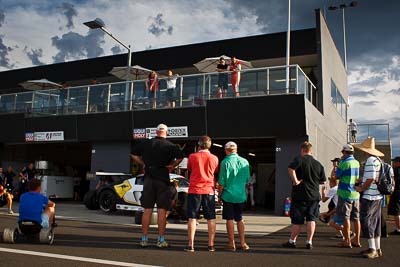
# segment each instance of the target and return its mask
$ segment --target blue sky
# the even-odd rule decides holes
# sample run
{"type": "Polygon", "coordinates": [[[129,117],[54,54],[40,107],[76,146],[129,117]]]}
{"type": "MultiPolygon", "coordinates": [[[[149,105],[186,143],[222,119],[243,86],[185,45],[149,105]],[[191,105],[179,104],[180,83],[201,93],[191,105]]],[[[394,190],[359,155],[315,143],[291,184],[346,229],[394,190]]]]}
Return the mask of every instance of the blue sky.
{"type": "MultiPolygon", "coordinates": [[[[140,50],[274,32],[285,31],[286,27],[287,0],[168,0],[112,0],[52,0],[0,0],[0,71],[5,70],[121,53],[125,52],[123,48],[116,46],[114,41],[106,37],[99,31],[90,31],[81,23],[96,18],[101,18],[112,32],[126,43],[131,44],[134,50],[140,50]]],[[[361,123],[390,123],[392,140],[395,150],[393,155],[400,155],[400,43],[400,34],[398,34],[398,12],[400,8],[400,1],[392,0],[358,0],[358,7],[346,9],[350,104],[349,116],[361,123]]],[[[292,0],[292,29],[315,27],[314,9],[319,8],[325,12],[327,20],[339,50],[343,52],[342,41],[341,15],[340,11],[329,11],[326,7],[351,1],[327,0],[292,0]]]]}

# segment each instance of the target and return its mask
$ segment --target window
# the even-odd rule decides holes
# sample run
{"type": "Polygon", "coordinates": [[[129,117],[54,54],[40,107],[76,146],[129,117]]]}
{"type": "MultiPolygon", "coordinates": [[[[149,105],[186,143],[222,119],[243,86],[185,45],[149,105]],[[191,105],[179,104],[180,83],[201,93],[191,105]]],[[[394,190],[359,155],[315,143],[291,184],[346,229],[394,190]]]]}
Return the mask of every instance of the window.
{"type": "Polygon", "coordinates": [[[347,121],[347,104],[345,100],[338,89],[335,83],[331,79],[331,101],[340,115],[341,115],[343,119],[347,121]]]}

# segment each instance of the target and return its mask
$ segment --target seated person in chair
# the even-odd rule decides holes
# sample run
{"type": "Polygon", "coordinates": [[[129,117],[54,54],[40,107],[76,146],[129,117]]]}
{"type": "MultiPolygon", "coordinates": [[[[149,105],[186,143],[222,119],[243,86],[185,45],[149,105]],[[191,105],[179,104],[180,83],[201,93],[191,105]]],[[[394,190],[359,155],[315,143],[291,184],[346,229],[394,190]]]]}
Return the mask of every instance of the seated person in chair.
{"type": "Polygon", "coordinates": [[[18,222],[27,221],[32,221],[40,224],[42,228],[50,228],[51,226],[55,226],[54,219],[55,207],[55,203],[51,201],[46,197],[44,195],[40,194],[41,190],[41,181],[37,179],[32,179],[28,184],[28,190],[30,191],[23,194],[20,199],[19,212],[19,218],[18,222]]]}
{"type": "Polygon", "coordinates": [[[1,184],[0,186],[0,207],[2,207],[5,205],[7,205],[8,209],[8,214],[13,214],[12,207],[12,203],[13,195],[8,192],[7,191],[1,184]]]}

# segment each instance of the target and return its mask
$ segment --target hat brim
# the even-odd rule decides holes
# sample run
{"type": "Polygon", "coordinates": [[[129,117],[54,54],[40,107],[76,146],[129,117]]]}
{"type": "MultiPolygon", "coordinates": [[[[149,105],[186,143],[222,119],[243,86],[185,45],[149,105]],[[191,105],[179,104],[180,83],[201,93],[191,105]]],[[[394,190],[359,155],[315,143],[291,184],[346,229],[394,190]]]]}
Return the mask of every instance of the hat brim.
{"type": "Polygon", "coordinates": [[[359,145],[355,144],[354,146],[358,149],[367,153],[371,155],[379,157],[383,157],[384,155],[385,154],[379,151],[380,150],[370,148],[366,148],[361,145],[359,145]]]}

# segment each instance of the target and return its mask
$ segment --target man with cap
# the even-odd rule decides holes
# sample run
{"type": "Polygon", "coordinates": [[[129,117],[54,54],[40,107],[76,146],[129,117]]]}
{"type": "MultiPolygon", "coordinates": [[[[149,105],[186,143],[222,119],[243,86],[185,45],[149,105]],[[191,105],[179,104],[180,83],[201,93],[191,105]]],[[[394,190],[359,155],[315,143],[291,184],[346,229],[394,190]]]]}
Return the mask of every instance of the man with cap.
{"type": "Polygon", "coordinates": [[[364,257],[372,259],[383,256],[380,244],[381,230],[381,215],[382,199],[383,197],[378,190],[376,182],[378,181],[381,170],[382,160],[379,158],[385,155],[375,148],[375,140],[373,137],[369,137],[360,144],[356,144],[353,146],[366,153],[367,158],[364,169],[361,186],[357,186],[356,190],[363,193],[360,203],[361,206],[360,213],[363,236],[368,238],[368,249],[363,252],[364,257]]]}
{"type": "Polygon", "coordinates": [[[394,173],[395,187],[394,192],[392,193],[388,207],[388,215],[392,215],[395,219],[395,223],[396,227],[394,231],[389,234],[394,235],[400,235],[400,157],[394,157],[396,158],[392,159],[392,164],[394,173]]]}
{"type": "Polygon", "coordinates": [[[306,249],[313,249],[312,241],[316,226],[316,221],[319,215],[319,203],[321,199],[319,185],[326,183],[326,178],[324,169],[321,163],[312,157],[312,143],[305,141],[300,145],[301,152],[301,156],[294,159],[288,166],[288,173],[292,182],[292,199],[290,211],[291,222],[292,224],[291,234],[288,242],[284,243],[282,247],[289,248],[296,248],[296,242],[297,238],[300,233],[302,225],[303,225],[305,220],[307,224],[307,232],[306,249]]]}
{"type": "Polygon", "coordinates": [[[158,124],[156,132],[157,136],[152,139],[148,139],[132,149],[131,158],[144,167],[145,171],[145,175],[142,195],[141,200],[142,207],[144,208],[144,213],[142,217],[142,230],[143,234],[140,243],[142,247],[148,247],[148,233],[152,212],[155,204],[157,204],[158,220],[158,229],[159,235],[156,247],[163,248],[170,246],[165,240],[166,213],[170,206],[171,200],[170,180],[169,173],[174,170],[177,165],[182,161],[183,157],[182,153],[176,145],[166,140],[168,128],[165,124],[158,124]]]}
{"type": "Polygon", "coordinates": [[[196,221],[199,216],[200,208],[202,208],[205,219],[207,219],[209,240],[208,241],[208,249],[211,253],[215,251],[214,242],[216,227],[215,200],[215,179],[214,175],[218,168],[218,159],[215,155],[211,154],[209,150],[211,146],[211,138],[208,136],[202,136],[198,141],[198,152],[191,154],[188,159],[187,169],[190,171],[190,183],[188,191],[187,207],[188,227],[188,246],[185,251],[190,252],[194,252],[194,240],[196,229],[196,221]]]}
{"type": "Polygon", "coordinates": [[[336,211],[336,215],[340,221],[343,221],[343,231],[344,241],[337,246],[341,247],[349,248],[354,247],[361,247],[360,242],[360,236],[359,201],[360,194],[355,190],[355,185],[359,177],[359,172],[360,164],[354,157],[354,146],[347,144],[342,147],[342,159],[336,171],[336,177],[339,181],[338,190],[337,189],[338,201],[336,211]],[[354,226],[354,234],[355,232],[354,242],[350,241],[350,221],[352,221],[354,226]]]}
{"type": "Polygon", "coordinates": [[[225,144],[225,150],[226,156],[221,163],[220,168],[218,184],[219,195],[223,203],[223,217],[226,221],[226,225],[229,243],[226,249],[234,252],[236,248],[234,237],[234,221],[236,221],[240,240],[241,249],[247,252],[250,248],[245,241],[245,226],[242,218],[242,214],[246,199],[246,185],[250,180],[250,166],[248,161],[237,154],[237,144],[231,141],[225,144]]]}
{"type": "Polygon", "coordinates": [[[330,177],[334,179],[336,178],[336,171],[338,166],[340,162],[340,158],[335,158],[331,160],[333,166],[330,177]]]}

